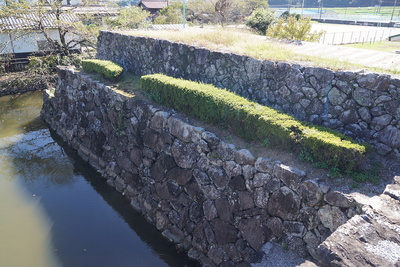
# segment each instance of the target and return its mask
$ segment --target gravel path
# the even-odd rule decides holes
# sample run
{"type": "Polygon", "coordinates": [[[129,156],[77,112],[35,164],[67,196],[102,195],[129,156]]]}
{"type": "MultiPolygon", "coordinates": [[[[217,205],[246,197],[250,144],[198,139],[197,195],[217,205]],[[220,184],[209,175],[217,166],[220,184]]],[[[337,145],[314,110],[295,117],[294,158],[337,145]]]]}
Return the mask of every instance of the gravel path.
{"type": "Polygon", "coordinates": [[[284,250],[280,244],[273,242],[268,242],[263,246],[262,250],[265,254],[262,261],[263,262],[251,264],[252,267],[316,267],[317,265],[307,260],[301,258],[292,251],[284,250]]]}

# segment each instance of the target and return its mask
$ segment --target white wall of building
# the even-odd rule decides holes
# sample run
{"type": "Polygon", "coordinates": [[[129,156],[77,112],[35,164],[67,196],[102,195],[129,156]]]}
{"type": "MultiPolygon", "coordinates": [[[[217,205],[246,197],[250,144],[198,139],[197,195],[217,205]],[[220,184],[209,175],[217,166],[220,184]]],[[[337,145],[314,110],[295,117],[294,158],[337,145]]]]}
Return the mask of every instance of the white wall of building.
{"type": "MultiPolygon", "coordinates": [[[[70,4],[73,5],[83,4],[82,3],[83,1],[81,0],[70,0],[70,4]]],[[[2,6],[6,5],[6,1],[4,0],[0,0],[0,6],[2,6]]],[[[37,2],[37,0],[27,0],[28,2],[33,3],[37,2]]],[[[62,1],[63,5],[67,5],[67,0],[64,0],[62,1]]],[[[8,0],[11,1],[17,1],[15,0],[8,0]]],[[[51,1],[55,1],[53,0],[48,0],[51,1]]]]}
{"type": "MultiPolygon", "coordinates": [[[[0,33],[0,54],[4,54],[13,53],[17,54],[20,53],[26,53],[39,52],[39,46],[38,42],[46,40],[43,34],[39,33],[31,32],[32,33],[22,34],[19,36],[0,33]]],[[[52,30],[52,29],[48,31],[48,35],[54,40],[60,40],[59,35],[57,30],[52,30]]],[[[67,40],[71,40],[73,35],[67,35],[67,40]]],[[[76,50],[79,46],[75,48],[76,50]]]]}

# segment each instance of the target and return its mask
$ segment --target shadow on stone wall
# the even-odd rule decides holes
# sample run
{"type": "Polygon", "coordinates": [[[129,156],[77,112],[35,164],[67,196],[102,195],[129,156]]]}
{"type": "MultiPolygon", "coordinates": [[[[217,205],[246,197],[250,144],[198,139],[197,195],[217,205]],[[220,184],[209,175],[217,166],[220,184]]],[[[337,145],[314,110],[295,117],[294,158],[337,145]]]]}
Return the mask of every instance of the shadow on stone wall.
{"type": "Polygon", "coordinates": [[[148,104],[133,97],[122,95],[80,73],[75,73],[73,69],[63,68],[59,72],[60,79],[54,95],[45,94],[42,118],[72,147],[77,150],[80,157],[91,164],[109,183],[130,200],[133,208],[141,212],[149,222],[156,226],[166,238],[188,252],[189,256],[211,266],[225,264],[236,265],[260,260],[262,245],[273,239],[279,239],[303,257],[317,257],[317,246],[342,224],[360,211],[359,205],[352,197],[330,189],[314,180],[308,180],[306,172],[282,164],[272,159],[260,157],[256,158],[246,149],[237,149],[210,132],[187,123],[176,113],[148,104]]]}

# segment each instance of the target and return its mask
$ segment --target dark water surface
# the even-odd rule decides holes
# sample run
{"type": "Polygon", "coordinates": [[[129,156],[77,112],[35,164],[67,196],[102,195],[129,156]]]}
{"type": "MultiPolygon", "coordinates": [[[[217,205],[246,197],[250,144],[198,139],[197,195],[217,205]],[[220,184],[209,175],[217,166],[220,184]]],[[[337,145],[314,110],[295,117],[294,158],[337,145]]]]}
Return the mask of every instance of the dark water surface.
{"type": "Polygon", "coordinates": [[[163,239],[155,227],[148,224],[141,215],[131,208],[128,201],[112,188],[89,166],[77,158],[74,152],[60,146],[45,125],[39,118],[43,95],[39,92],[13,96],[0,97],[0,266],[19,267],[52,267],[63,266],[70,267],[111,266],[115,267],[132,266],[197,266],[197,264],[188,260],[185,255],[177,253],[172,244],[163,239]]]}

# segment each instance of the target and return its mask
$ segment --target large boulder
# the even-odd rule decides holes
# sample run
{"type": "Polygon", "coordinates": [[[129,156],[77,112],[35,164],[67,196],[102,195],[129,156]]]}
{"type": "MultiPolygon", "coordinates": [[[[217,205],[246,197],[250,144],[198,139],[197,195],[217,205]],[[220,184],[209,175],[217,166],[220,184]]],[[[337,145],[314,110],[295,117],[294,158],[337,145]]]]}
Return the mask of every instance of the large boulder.
{"type": "Polygon", "coordinates": [[[341,226],[318,247],[317,252],[318,263],[322,266],[400,266],[400,202],[386,195],[382,195],[371,198],[368,202],[370,206],[364,208],[364,214],[354,216],[346,223],[341,226]]]}

